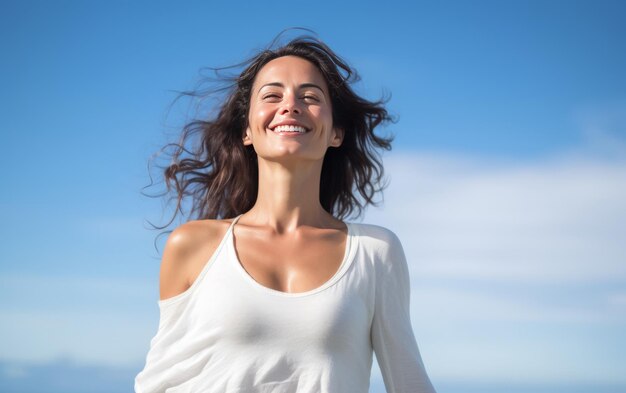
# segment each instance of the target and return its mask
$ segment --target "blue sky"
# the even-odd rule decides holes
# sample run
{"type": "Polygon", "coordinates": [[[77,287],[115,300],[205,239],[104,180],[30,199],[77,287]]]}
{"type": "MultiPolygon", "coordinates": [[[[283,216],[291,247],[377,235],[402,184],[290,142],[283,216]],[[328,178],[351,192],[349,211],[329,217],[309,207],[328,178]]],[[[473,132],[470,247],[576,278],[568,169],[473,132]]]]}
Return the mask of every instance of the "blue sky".
{"type": "MultiPolygon", "coordinates": [[[[248,57],[287,26],[309,27],[360,72],[362,79],[354,88],[371,100],[390,92],[388,108],[400,121],[384,129],[397,135],[393,152],[383,154],[391,183],[381,207],[369,209],[362,220],[387,226],[399,234],[411,265],[413,327],[434,385],[442,392],[497,391],[576,391],[571,390],[626,391],[626,247],[621,244],[626,225],[626,28],[626,4],[620,1],[330,2],[265,2],[256,4],[195,2],[3,1],[0,17],[0,137],[5,151],[0,156],[0,171],[4,186],[0,198],[1,237],[0,266],[0,390],[34,391],[43,380],[52,390],[71,391],[53,379],[61,374],[80,382],[77,392],[101,391],[104,377],[122,393],[142,366],[151,336],[156,332],[159,254],[152,245],[157,232],[148,230],[145,222],[166,223],[161,201],[141,196],[141,188],[149,184],[147,159],[175,135],[187,109],[184,102],[168,110],[177,90],[192,89],[203,66],[229,66],[248,57]]],[[[382,392],[379,371],[373,370],[372,393],[382,392]]]]}

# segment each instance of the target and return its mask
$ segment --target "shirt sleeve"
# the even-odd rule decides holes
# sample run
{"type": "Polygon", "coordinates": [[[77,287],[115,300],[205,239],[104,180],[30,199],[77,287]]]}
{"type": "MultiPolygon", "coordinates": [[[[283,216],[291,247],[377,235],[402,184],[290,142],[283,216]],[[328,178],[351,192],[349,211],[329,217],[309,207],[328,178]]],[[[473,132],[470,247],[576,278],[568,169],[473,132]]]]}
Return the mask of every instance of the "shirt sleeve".
{"type": "Polygon", "coordinates": [[[407,261],[400,241],[396,235],[392,233],[389,249],[382,253],[383,260],[376,279],[375,307],[371,332],[372,343],[383,378],[387,393],[436,393],[425,370],[411,324],[410,313],[410,282],[407,261]]]}
{"type": "Polygon", "coordinates": [[[180,356],[185,350],[185,346],[179,341],[183,338],[184,331],[180,326],[181,318],[184,312],[188,297],[177,300],[170,299],[163,301],[158,301],[159,311],[159,322],[156,335],[151,340],[144,367],[135,377],[134,389],[136,393],[161,393],[183,382],[190,377],[185,374],[183,362],[187,356],[180,356]]]}

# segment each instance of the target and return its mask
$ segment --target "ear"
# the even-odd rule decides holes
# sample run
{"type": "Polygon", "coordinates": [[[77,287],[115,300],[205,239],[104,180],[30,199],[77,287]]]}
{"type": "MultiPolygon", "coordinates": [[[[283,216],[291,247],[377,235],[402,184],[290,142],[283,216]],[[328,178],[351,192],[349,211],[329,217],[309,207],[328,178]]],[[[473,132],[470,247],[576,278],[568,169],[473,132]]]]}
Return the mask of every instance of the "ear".
{"type": "Polygon", "coordinates": [[[333,127],[333,132],[334,134],[332,138],[330,146],[335,147],[339,147],[342,143],[344,136],[344,132],[343,128],[333,127]]]}
{"type": "Polygon", "coordinates": [[[244,146],[250,145],[252,144],[252,140],[251,135],[252,133],[249,126],[248,126],[245,131],[245,135],[242,139],[244,146]]]}

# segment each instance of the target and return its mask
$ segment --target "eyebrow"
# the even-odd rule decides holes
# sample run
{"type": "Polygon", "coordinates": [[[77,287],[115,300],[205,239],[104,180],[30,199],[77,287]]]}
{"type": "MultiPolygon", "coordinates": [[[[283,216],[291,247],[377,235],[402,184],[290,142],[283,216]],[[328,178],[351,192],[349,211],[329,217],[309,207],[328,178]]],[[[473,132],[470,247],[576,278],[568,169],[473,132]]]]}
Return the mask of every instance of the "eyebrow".
{"type": "MultiPolygon", "coordinates": [[[[324,94],[324,90],[318,85],[313,83],[303,83],[297,88],[299,89],[313,87],[319,89],[324,94]]],[[[261,89],[267,86],[275,86],[284,88],[284,84],[280,82],[272,82],[263,85],[258,89],[259,93],[261,89]]]]}

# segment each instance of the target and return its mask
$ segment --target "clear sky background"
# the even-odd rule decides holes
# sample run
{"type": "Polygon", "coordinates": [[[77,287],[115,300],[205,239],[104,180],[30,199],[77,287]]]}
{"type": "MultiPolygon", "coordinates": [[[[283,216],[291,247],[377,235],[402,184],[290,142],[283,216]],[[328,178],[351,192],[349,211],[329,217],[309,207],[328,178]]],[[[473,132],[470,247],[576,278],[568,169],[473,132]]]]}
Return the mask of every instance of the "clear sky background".
{"type": "MultiPolygon", "coordinates": [[[[174,138],[188,108],[183,104],[167,112],[177,90],[193,88],[203,66],[228,66],[247,58],[287,26],[309,27],[360,72],[362,79],[354,88],[371,100],[391,92],[388,108],[400,121],[380,131],[396,133],[394,151],[383,154],[389,184],[381,206],[352,221],[382,224],[398,234],[404,245],[411,271],[413,327],[429,374],[439,393],[494,392],[626,392],[626,58],[626,1],[290,2],[208,2],[0,1],[0,174],[2,182],[0,202],[0,391],[47,392],[131,392],[134,375],[141,369],[158,321],[158,274],[160,255],[153,243],[158,232],[149,230],[146,221],[164,225],[169,217],[160,200],[141,196],[141,188],[149,184],[148,157],[174,138]]],[[[372,393],[384,392],[377,367],[372,372],[372,393]]]]}

